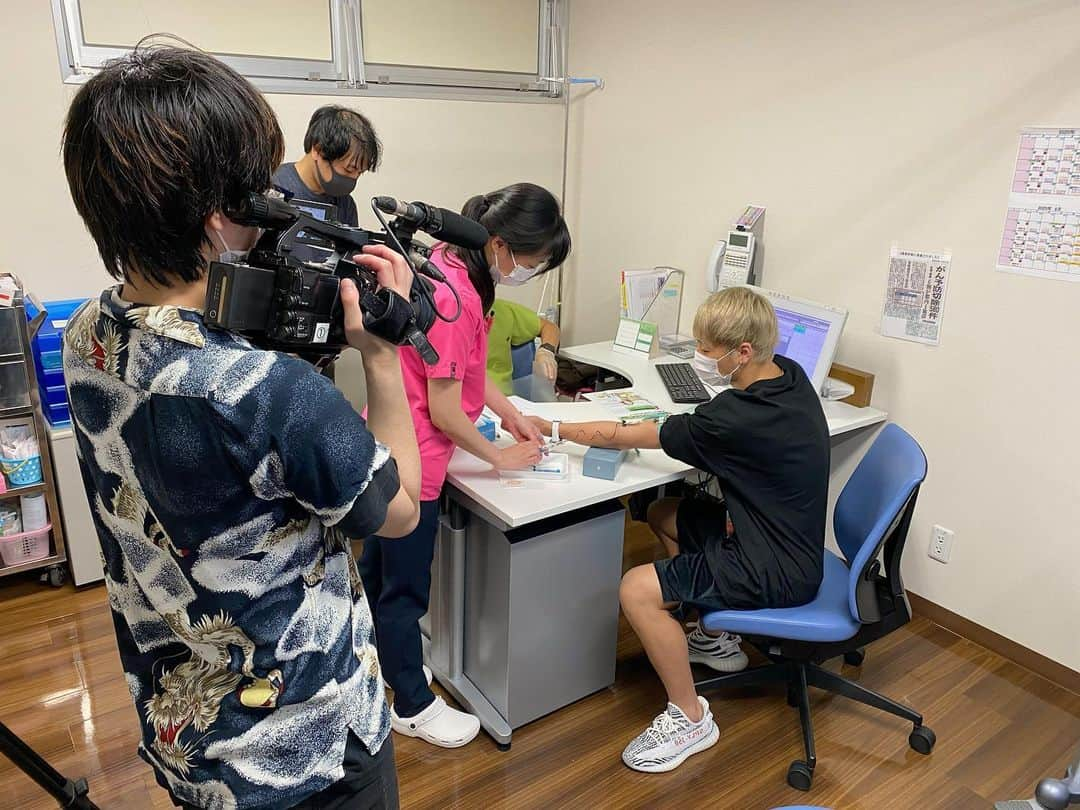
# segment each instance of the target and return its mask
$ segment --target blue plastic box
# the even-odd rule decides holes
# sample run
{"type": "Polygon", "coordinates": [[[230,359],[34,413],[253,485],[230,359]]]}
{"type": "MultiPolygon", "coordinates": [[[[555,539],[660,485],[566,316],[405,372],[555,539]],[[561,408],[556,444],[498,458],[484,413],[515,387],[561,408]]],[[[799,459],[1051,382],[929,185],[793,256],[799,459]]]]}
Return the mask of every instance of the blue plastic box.
{"type": "Polygon", "coordinates": [[[490,441],[495,441],[497,436],[496,425],[495,421],[485,415],[481,415],[475,424],[481,434],[490,441]]]}
{"type": "Polygon", "coordinates": [[[612,481],[617,477],[618,471],[628,452],[627,450],[622,450],[599,448],[591,448],[584,454],[582,472],[583,476],[612,481]]]}
{"type": "MultiPolygon", "coordinates": [[[[62,363],[62,339],[67,320],[87,299],[82,298],[41,302],[48,314],[31,343],[43,411],[51,424],[61,426],[69,424],[70,420],[62,363]]],[[[27,318],[32,320],[40,311],[27,299],[25,303],[27,318]]]]}

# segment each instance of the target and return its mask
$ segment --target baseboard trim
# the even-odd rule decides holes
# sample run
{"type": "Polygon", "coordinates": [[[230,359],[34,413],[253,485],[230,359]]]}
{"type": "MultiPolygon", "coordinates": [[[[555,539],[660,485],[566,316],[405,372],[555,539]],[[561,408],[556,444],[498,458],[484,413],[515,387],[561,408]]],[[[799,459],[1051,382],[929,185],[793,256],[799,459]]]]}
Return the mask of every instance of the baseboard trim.
{"type": "Polygon", "coordinates": [[[909,590],[908,595],[914,614],[923,616],[950,631],[976,643],[1080,696],[1080,673],[951,611],[909,590]]]}

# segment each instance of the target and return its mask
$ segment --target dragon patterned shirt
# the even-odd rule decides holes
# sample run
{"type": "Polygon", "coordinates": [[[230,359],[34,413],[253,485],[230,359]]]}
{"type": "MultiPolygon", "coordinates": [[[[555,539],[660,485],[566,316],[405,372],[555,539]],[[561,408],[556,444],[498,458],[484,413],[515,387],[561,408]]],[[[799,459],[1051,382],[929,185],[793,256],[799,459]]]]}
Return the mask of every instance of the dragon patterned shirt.
{"type": "Polygon", "coordinates": [[[200,311],[167,306],[135,306],[120,299],[118,286],[80,308],[65,329],[64,368],[82,473],[100,543],[121,661],[143,732],[139,752],[174,798],[205,808],[287,808],[339,780],[349,730],[376,754],[389,732],[389,716],[380,679],[372,622],[347,537],[365,537],[380,527],[399,484],[396,465],[343,396],[309,364],[283,354],[256,349],[238,335],[206,329],[200,311]]]}

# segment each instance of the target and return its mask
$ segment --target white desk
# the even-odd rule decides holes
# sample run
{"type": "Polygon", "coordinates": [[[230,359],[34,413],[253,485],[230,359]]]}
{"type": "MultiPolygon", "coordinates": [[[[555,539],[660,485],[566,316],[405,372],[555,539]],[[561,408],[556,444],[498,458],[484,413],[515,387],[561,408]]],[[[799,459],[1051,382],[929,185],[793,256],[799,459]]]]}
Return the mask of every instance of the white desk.
{"type": "MultiPolygon", "coordinates": [[[[652,366],[659,363],[688,361],[669,355],[663,355],[653,360],[637,355],[628,355],[614,352],[611,340],[560,349],[560,355],[568,359],[611,370],[630,380],[634,390],[658,405],[662,409],[673,413],[693,410],[694,406],[676,404],[671,401],[659,376],[652,366]]],[[[859,408],[840,402],[822,402],[831,436],[835,437],[845,433],[885,421],[887,413],[874,408],[859,408]]]]}
{"type": "MultiPolygon", "coordinates": [[[[622,465],[617,480],[612,482],[581,476],[581,461],[586,448],[566,442],[558,451],[571,455],[570,481],[546,484],[531,482],[522,489],[511,489],[503,485],[498,474],[485,463],[463,450],[456,450],[449,466],[447,481],[456,491],[451,495],[471,509],[476,509],[501,528],[521,527],[535,521],[681,479],[692,470],[690,466],[670,458],[660,450],[645,450],[622,465]]],[[[655,360],[615,353],[610,341],[560,349],[560,354],[566,358],[614,371],[630,380],[634,390],[669,413],[690,412],[695,406],[672,402],[653,365],[666,362],[686,362],[671,356],[662,356],[655,360]]],[[[887,413],[873,408],[857,408],[842,402],[822,402],[831,435],[835,437],[886,421],[887,413]]],[[[522,410],[551,419],[570,421],[610,420],[612,413],[598,403],[530,403],[522,410]]]]}
{"type": "MultiPolygon", "coordinates": [[[[564,482],[529,481],[521,488],[508,487],[486,464],[458,448],[448,469],[447,505],[433,567],[428,661],[440,683],[481,720],[482,727],[503,747],[510,745],[512,729],[614,683],[618,619],[618,592],[622,561],[622,516],[616,498],[682,479],[693,469],[658,450],[646,450],[625,460],[614,482],[581,476],[581,460],[586,448],[568,443],[559,448],[571,456],[570,478],[564,482]]],[[[861,429],[884,423],[885,412],[836,402],[823,402],[832,441],[830,507],[875,433],[861,429]]],[[[672,356],[649,358],[615,353],[609,341],[561,349],[563,357],[614,371],[630,380],[633,389],[669,413],[687,412],[696,406],[672,403],[653,365],[658,362],[684,362],[672,356]]],[[[526,403],[522,410],[550,418],[578,421],[613,418],[609,410],[597,403],[526,403]]]]}
{"type": "MultiPolygon", "coordinates": [[[[662,450],[644,450],[638,455],[631,454],[621,468],[615,482],[582,476],[582,459],[587,448],[564,441],[557,450],[570,456],[571,468],[568,480],[555,482],[526,480],[520,488],[509,488],[490,466],[459,448],[452,457],[447,480],[454,490],[450,497],[478,512],[501,529],[514,528],[684,478],[693,468],[668,456],[662,450]]],[[[571,421],[609,420],[613,418],[611,411],[596,403],[520,403],[522,412],[571,421]]]]}

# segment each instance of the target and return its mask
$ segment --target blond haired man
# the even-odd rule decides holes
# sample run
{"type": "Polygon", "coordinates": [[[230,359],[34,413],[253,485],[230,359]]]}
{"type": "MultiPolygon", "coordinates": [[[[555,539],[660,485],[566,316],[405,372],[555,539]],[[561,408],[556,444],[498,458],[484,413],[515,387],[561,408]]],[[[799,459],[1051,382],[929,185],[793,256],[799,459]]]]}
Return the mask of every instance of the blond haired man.
{"type": "Polygon", "coordinates": [[[724,500],[662,499],[649,510],[649,522],[671,558],[632,568],[622,579],[620,603],[666,689],[669,706],[622,753],[624,763],[643,772],[666,772],[714,744],[720,735],[706,700],[696,694],[690,667],[691,660],[724,671],[738,671],[748,663],[735,635],[710,636],[697,627],[688,636],[671,611],[680,605],[701,611],[795,606],[813,599],[821,582],[829,465],[828,429],[819,399],[800,366],[773,352],[779,338],[775,314],[769,302],[749,288],[729,288],[712,295],[696,313],[693,332],[699,347],[694,366],[708,382],[730,386],[691,413],[672,416],[660,427],[651,421],[626,425],[616,422],[553,423],[535,420],[543,433],[586,445],[614,448],[661,448],[668,454],[716,476],[724,500]]]}

